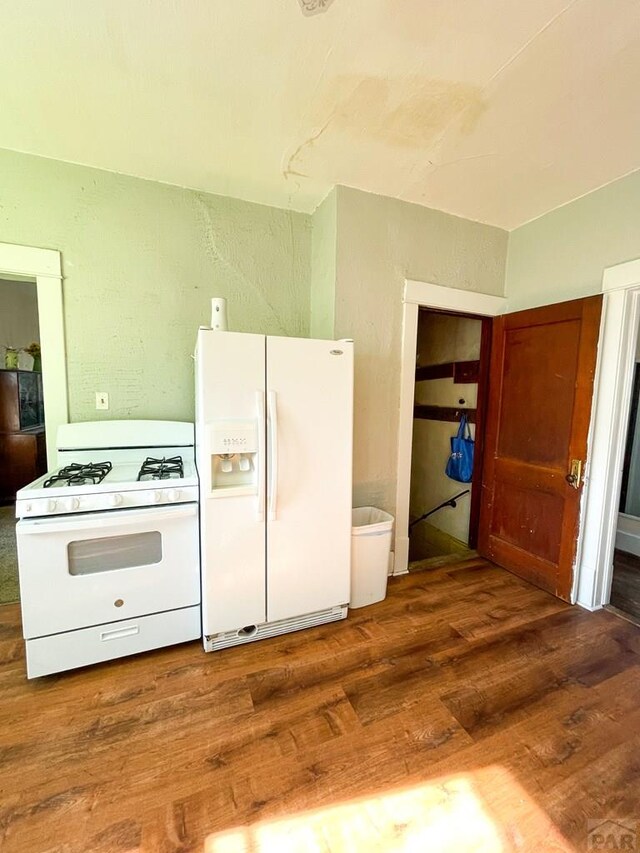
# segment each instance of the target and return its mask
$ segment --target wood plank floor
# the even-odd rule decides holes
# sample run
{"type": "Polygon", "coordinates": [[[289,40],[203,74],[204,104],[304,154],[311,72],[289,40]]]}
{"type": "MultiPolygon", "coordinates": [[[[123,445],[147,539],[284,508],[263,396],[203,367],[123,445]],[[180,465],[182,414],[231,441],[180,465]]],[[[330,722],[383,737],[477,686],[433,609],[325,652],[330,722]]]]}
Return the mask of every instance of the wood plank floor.
{"type": "Polygon", "coordinates": [[[386,602],[351,613],[347,621],[206,656],[195,643],[32,682],[25,681],[17,607],[0,607],[0,848],[4,852],[168,853],[175,850],[214,853],[289,853],[323,851],[539,851],[587,849],[589,823],[609,819],[640,821],[640,629],[606,611],[592,613],[572,608],[480,559],[392,580],[386,602]]]}

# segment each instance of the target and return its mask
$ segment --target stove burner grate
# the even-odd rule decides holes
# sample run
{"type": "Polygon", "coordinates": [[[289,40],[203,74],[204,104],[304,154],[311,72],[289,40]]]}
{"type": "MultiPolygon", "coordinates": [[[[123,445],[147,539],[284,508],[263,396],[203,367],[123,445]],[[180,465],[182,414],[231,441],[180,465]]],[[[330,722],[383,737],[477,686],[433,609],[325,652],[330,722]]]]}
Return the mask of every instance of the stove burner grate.
{"type": "Polygon", "coordinates": [[[111,470],[112,466],[111,462],[105,461],[105,462],[81,464],[73,463],[62,468],[43,483],[43,487],[80,485],[91,484],[95,485],[101,482],[111,470]]]}
{"type": "Polygon", "coordinates": [[[169,458],[164,457],[160,459],[147,457],[143,463],[137,478],[138,481],[149,480],[155,480],[176,479],[184,477],[183,461],[181,455],[169,458]]]}

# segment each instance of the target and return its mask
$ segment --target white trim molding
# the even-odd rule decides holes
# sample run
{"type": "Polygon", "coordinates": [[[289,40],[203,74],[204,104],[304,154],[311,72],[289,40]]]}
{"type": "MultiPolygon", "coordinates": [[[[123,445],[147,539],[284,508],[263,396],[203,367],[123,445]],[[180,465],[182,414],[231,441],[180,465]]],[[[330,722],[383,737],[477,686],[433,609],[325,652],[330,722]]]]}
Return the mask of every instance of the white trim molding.
{"type": "Polygon", "coordinates": [[[0,269],[4,275],[9,274],[31,277],[47,276],[62,279],[60,252],[55,250],[0,243],[0,269]]]}
{"type": "Polygon", "coordinates": [[[610,596],[619,499],[640,316],[640,259],[605,269],[603,277],[603,311],[595,380],[582,516],[581,521],[575,586],[577,603],[589,610],[599,609],[609,602],[610,596]]]}
{"type": "Polygon", "coordinates": [[[404,291],[403,302],[432,308],[482,316],[496,316],[503,313],[506,302],[505,297],[486,294],[447,287],[430,283],[406,279],[404,291]]]}
{"type": "Polygon", "coordinates": [[[605,269],[603,275],[602,292],[607,292],[619,289],[626,289],[640,286],[640,259],[636,259],[631,261],[619,264],[605,269]]]}
{"type": "Polygon", "coordinates": [[[400,389],[400,409],[398,437],[395,537],[394,552],[394,575],[406,574],[408,570],[409,552],[409,538],[408,534],[409,516],[414,395],[415,389],[415,371],[419,306],[464,314],[493,317],[503,313],[507,298],[407,279],[404,283],[400,389]]]}
{"type": "Polygon", "coordinates": [[[68,401],[66,367],[66,353],[64,331],[61,254],[55,250],[0,243],[0,277],[9,278],[14,276],[19,280],[36,281],[40,336],[42,354],[43,386],[48,468],[54,468],[57,462],[56,441],[57,427],[68,422],[68,401]]]}

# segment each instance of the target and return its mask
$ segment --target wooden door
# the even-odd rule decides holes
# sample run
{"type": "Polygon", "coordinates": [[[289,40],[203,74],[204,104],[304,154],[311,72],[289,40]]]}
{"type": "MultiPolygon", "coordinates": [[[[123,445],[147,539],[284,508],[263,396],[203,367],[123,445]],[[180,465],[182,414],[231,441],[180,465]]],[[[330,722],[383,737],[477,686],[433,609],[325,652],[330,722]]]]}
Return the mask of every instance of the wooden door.
{"type": "Polygon", "coordinates": [[[602,298],[597,296],[501,316],[494,321],[478,550],[480,554],[538,586],[567,601],[571,594],[596,359],[602,298]],[[581,460],[582,472],[574,486],[569,482],[572,460],[581,460]]]}

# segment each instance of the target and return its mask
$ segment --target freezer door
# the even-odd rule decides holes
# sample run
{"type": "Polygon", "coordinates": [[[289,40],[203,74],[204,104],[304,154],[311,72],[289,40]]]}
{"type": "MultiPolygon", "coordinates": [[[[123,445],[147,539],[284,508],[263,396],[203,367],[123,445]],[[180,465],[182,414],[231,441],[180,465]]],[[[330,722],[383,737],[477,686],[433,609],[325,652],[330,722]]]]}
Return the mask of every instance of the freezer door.
{"type": "Polygon", "coordinates": [[[264,622],[266,617],[265,538],[265,426],[264,403],[265,371],[265,336],[200,329],[196,354],[196,455],[200,484],[200,500],[203,634],[207,636],[264,622]],[[254,445],[241,443],[248,435],[250,441],[255,440],[255,452],[243,455],[239,451],[254,445]],[[229,442],[229,459],[215,454],[225,449],[225,441],[229,442]],[[240,460],[250,460],[251,470],[242,472],[240,460]]]}
{"type": "Polygon", "coordinates": [[[347,603],[349,599],[352,483],[353,363],[353,343],[275,337],[267,337],[267,483],[267,617],[269,621],[284,619],[347,603]]]}

